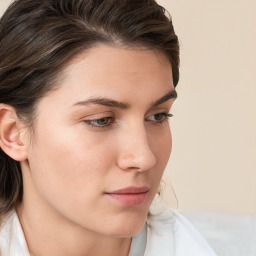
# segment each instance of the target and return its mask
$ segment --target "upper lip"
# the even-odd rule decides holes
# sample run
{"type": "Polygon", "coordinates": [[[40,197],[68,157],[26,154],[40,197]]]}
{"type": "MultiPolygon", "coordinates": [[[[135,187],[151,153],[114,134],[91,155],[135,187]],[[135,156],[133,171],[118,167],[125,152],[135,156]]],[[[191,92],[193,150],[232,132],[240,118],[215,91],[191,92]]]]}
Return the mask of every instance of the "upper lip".
{"type": "Polygon", "coordinates": [[[134,194],[145,193],[149,191],[149,187],[147,186],[135,187],[137,186],[130,186],[128,187],[116,190],[109,192],[105,193],[108,194],[134,194]]]}

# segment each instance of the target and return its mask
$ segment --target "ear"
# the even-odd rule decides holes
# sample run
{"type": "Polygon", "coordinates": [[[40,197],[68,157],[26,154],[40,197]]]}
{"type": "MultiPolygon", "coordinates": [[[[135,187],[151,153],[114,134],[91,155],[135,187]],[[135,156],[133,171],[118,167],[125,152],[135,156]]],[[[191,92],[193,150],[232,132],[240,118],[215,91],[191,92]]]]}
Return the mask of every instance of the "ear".
{"type": "Polygon", "coordinates": [[[24,140],[24,136],[22,136],[23,131],[22,127],[24,127],[18,117],[14,108],[8,105],[4,104],[0,104],[0,146],[3,151],[12,158],[17,161],[23,161],[27,159],[27,151],[25,146],[22,140],[24,140]]]}

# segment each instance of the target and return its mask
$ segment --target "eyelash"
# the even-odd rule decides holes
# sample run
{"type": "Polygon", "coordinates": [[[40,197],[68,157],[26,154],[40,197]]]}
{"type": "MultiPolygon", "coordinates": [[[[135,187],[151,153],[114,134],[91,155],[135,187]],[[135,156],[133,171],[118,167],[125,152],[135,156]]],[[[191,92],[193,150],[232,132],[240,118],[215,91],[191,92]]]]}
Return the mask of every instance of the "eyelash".
{"type": "MultiPolygon", "coordinates": [[[[101,128],[107,128],[112,126],[115,122],[115,121],[114,117],[101,117],[103,118],[99,118],[90,120],[84,120],[84,122],[88,125],[92,127],[101,128]],[[97,124],[93,124],[93,122],[96,122],[102,120],[100,121],[108,120],[106,121],[110,120],[112,121],[106,124],[101,125],[97,124]]],[[[164,118],[158,121],[148,120],[149,121],[155,122],[156,124],[160,124],[172,117],[174,116],[172,114],[163,112],[164,113],[157,113],[151,116],[162,115],[163,117],[164,118]]]]}

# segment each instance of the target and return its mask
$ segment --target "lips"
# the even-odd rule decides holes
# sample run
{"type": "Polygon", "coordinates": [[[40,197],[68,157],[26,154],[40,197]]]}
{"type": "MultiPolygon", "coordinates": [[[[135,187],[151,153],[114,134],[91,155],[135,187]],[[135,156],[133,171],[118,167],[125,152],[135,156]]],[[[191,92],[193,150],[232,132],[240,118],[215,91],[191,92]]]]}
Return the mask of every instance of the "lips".
{"type": "Polygon", "coordinates": [[[125,206],[137,206],[142,204],[146,199],[148,194],[149,188],[150,187],[145,186],[139,187],[131,186],[129,187],[128,187],[113,191],[105,193],[110,199],[112,199],[117,202],[120,203],[125,206]]]}
{"type": "Polygon", "coordinates": [[[149,189],[149,187],[145,186],[140,187],[130,186],[131,187],[127,187],[122,189],[117,190],[107,193],[108,194],[133,194],[144,193],[148,191],[149,189]]]}

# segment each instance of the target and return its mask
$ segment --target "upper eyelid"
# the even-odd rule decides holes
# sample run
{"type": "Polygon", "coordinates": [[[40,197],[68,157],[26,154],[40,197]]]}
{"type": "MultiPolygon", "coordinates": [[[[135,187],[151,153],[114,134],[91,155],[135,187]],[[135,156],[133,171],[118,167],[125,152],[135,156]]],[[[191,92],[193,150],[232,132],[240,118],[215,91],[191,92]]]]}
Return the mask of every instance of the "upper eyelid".
{"type": "MultiPolygon", "coordinates": [[[[170,98],[170,99],[166,101],[150,107],[147,112],[153,111],[159,109],[170,109],[174,102],[176,98],[170,98]],[[166,104],[168,105],[165,105],[166,104]]],[[[86,117],[93,116],[95,115],[113,112],[119,111],[119,109],[116,109],[110,106],[104,106],[107,108],[106,110],[102,112],[99,110],[98,114],[97,112],[89,115],[83,116],[86,117]]],[[[120,111],[126,110],[128,109],[120,109],[120,111]]],[[[96,105],[99,107],[99,105],[95,104],[96,105]]],[[[86,109],[85,107],[84,109],[86,109]]]]}
{"type": "Polygon", "coordinates": [[[159,108],[157,109],[153,109],[149,111],[148,112],[146,115],[146,116],[150,116],[156,114],[164,113],[168,114],[170,111],[170,109],[164,108],[159,108]]]}
{"type": "MultiPolygon", "coordinates": [[[[115,123],[116,123],[116,118],[113,116],[106,116],[97,118],[93,119],[88,119],[83,121],[89,124],[89,122],[93,122],[104,118],[109,118],[110,120],[111,118],[110,123],[101,126],[96,124],[95,125],[91,125],[93,126],[97,128],[97,127],[99,128],[103,128],[111,125],[115,123]]],[[[168,116],[169,112],[167,111],[159,111],[161,112],[157,112],[153,114],[149,115],[146,118],[145,116],[145,121],[151,121],[146,119],[150,118],[149,117],[159,114],[163,114],[165,115],[164,119],[168,119],[168,116]]],[[[156,122],[158,122],[157,120],[156,122]]]]}
{"type": "MultiPolygon", "coordinates": [[[[98,117],[92,118],[87,119],[87,121],[91,121],[98,120],[104,118],[111,118],[115,119],[115,116],[113,115],[103,115],[98,117]]],[[[169,112],[170,111],[161,110],[163,111],[159,111],[149,114],[148,116],[147,114],[148,117],[153,115],[160,114],[168,114],[169,112]]],[[[91,116],[93,116],[92,114],[91,116]]],[[[146,117],[146,115],[144,116],[146,117]]],[[[87,117],[89,117],[88,115],[87,117]]]]}
{"type": "Polygon", "coordinates": [[[108,117],[114,117],[114,114],[108,111],[104,112],[101,112],[93,114],[83,116],[83,117],[80,118],[83,120],[95,120],[108,117]]]}
{"type": "MultiPolygon", "coordinates": [[[[102,112],[104,113],[100,113],[88,115],[83,117],[82,119],[92,120],[96,120],[104,118],[114,118],[115,120],[115,116],[112,112],[110,115],[110,112],[102,112]]],[[[148,111],[151,113],[145,114],[145,118],[146,116],[150,116],[152,115],[164,113],[168,114],[170,110],[164,109],[160,108],[162,109],[156,109],[148,111]]]]}

